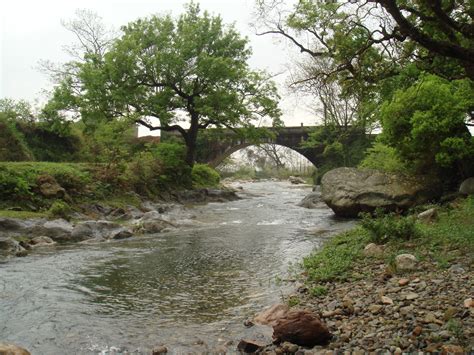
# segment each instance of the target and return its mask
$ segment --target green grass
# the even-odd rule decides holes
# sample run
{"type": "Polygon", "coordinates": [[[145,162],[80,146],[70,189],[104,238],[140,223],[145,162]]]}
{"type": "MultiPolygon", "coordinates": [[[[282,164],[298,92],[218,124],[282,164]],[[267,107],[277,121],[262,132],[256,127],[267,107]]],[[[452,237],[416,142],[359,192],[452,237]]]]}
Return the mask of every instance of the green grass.
{"type": "MultiPolygon", "coordinates": [[[[412,239],[406,240],[398,238],[391,238],[386,241],[385,262],[389,266],[394,263],[395,256],[401,253],[410,253],[415,255],[418,259],[432,261],[440,268],[447,268],[460,257],[469,257],[472,264],[474,261],[474,197],[459,201],[456,207],[440,207],[439,220],[430,224],[416,222],[416,226],[419,232],[412,239]]],[[[303,266],[311,283],[317,283],[333,281],[346,280],[353,276],[351,272],[358,263],[371,263],[370,259],[363,257],[363,249],[373,238],[372,233],[358,225],[351,230],[338,235],[329,240],[321,249],[314,252],[303,260],[303,266]]],[[[317,297],[323,293],[321,286],[316,286],[309,290],[317,297]]],[[[393,224],[395,221],[388,221],[387,218],[399,219],[398,215],[390,217],[383,217],[383,221],[393,224]]]]}
{"type": "Polygon", "coordinates": [[[26,219],[41,218],[45,218],[49,216],[48,213],[44,212],[19,211],[6,210],[0,210],[0,217],[7,218],[26,219]]]}
{"type": "Polygon", "coordinates": [[[333,238],[326,243],[321,250],[317,250],[303,260],[303,266],[307,272],[310,281],[323,282],[346,279],[350,276],[350,272],[353,262],[360,258],[363,250],[369,239],[368,232],[360,227],[356,228],[338,235],[333,238]]]}

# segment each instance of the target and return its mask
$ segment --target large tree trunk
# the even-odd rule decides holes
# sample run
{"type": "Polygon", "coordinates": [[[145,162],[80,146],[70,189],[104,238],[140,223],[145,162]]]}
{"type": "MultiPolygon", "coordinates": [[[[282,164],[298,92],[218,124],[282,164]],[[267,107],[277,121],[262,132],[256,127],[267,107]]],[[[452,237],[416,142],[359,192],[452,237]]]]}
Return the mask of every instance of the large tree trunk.
{"type": "Polygon", "coordinates": [[[193,167],[196,160],[197,148],[197,141],[199,117],[197,113],[193,112],[191,114],[191,124],[186,136],[185,141],[187,147],[186,158],[186,162],[189,166],[193,167]]]}

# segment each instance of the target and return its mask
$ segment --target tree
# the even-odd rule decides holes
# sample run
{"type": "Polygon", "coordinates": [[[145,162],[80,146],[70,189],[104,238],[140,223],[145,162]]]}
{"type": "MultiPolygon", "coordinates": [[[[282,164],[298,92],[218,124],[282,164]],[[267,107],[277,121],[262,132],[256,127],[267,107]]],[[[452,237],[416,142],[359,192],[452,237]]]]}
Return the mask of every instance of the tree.
{"type": "Polygon", "coordinates": [[[473,93],[466,99],[465,91],[473,88],[466,80],[451,82],[433,75],[429,75],[420,79],[421,80],[406,90],[400,90],[396,92],[392,100],[384,104],[381,111],[384,130],[382,134],[383,141],[396,149],[402,159],[410,162],[418,171],[426,174],[435,172],[440,169],[445,169],[450,176],[469,176],[473,172],[474,140],[464,125],[467,108],[474,104],[474,97],[473,93]]]}
{"type": "Polygon", "coordinates": [[[225,26],[220,17],[201,12],[198,5],[192,3],[187,6],[185,13],[175,20],[170,16],[154,16],[133,22],[122,28],[123,34],[102,58],[94,56],[80,66],[82,113],[90,116],[125,117],[131,121],[145,126],[152,130],[179,131],[187,147],[186,162],[192,166],[196,157],[196,143],[198,132],[210,126],[232,128],[250,126],[267,115],[279,123],[278,97],[274,83],[268,80],[264,73],[251,70],[247,63],[251,53],[247,39],[241,38],[233,26],[225,26]],[[146,117],[157,117],[160,121],[160,126],[153,126],[146,117]]]}

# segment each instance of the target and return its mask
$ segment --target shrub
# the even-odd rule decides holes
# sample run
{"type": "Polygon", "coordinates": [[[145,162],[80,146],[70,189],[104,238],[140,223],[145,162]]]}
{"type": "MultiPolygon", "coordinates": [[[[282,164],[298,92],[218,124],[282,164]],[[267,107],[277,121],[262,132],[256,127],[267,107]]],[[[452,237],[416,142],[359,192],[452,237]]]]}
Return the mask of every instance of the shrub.
{"type": "Polygon", "coordinates": [[[29,183],[26,179],[16,172],[9,169],[3,166],[0,166],[0,199],[10,199],[14,197],[22,199],[31,195],[30,187],[31,188],[29,183]]]}
{"type": "Polygon", "coordinates": [[[213,187],[217,186],[220,181],[220,176],[218,172],[206,164],[194,164],[192,171],[192,183],[194,188],[213,187]]]}
{"type": "Polygon", "coordinates": [[[161,186],[161,176],[163,168],[161,161],[154,156],[151,152],[141,152],[135,156],[133,160],[127,165],[125,176],[126,176],[125,180],[131,189],[139,194],[145,195],[149,195],[157,193],[161,186]]]}
{"type": "Polygon", "coordinates": [[[359,167],[364,168],[375,169],[384,171],[389,172],[406,172],[407,168],[398,155],[394,147],[390,147],[378,141],[373,144],[374,145],[366,150],[366,155],[359,165],[359,167]]]}
{"type": "Polygon", "coordinates": [[[417,236],[418,232],[416,224],[416,216],[407,216],[407,217],[396,215],[392,213],[388,214],[383,214],[382,210],[377,210],[374,217],[366,213],[361,215],[362,219],[361,223],[362,227],[370,233],[371,241],[375,243],[385,243],[391,240],[409,240],[417,236]]]}
{"type": "Polygon", "coordinates": [[[319,286],[312,287],[309,291],[310,295],[314,297],[320,297],[324,296],[328,294],[328,291],[326,287],[318,285],[319,286]]]}
{"type": "Polygon", "coordinates": [[[71,207],[65,202],[60,200],[57,200],[52,204],[48,211],[48,214],[52,217],[57,217],[61,218],[68,219],[72,211],[71,207]]]}
{"type": "Polygon", "coordinates": [[[151,148],[150,151],[156,159],[160,161],[162,165],[162,170],[159,179],[162,186],[167,188],[176,187],[191,187],[192,182],[191,179],[191,167],[185,162],[186,148],[184,145],[177,143],[161,143],[151,148]]]}

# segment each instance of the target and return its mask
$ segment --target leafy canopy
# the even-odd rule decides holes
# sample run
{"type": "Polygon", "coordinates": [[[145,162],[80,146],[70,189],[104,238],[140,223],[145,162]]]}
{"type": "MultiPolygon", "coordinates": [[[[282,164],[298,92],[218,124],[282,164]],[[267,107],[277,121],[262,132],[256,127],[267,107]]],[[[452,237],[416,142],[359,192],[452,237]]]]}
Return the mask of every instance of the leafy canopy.
{"type": "Polygon", "coordinates": [[[241,37],[233,26],[225,26],[219,16],[211,16],[207,12],[201,13],[199,6],[192,3],[186,6],[186,12],[176,20],[169,16],[154,16],[133,22],[122,28],[123,34],[103,57],[89,55],[88,60],[81,67],[80,77],[84,86],[84,99],[81,104],[89,116],[99,116],[105,114],[111,117],[122,116],[153,129],[176,130],[181,133],[188,149],[187,161],[190,165],[195,159],[195,149],[197,132],[210,126],[221,127],[243,127],[250,126],[264,116],[268,116],[278,121],[280,113],[277,105],[278,97],[275,86],[264,73],[251,70],[247,63],[251,53],[247,39],[241,37]],[[149,122],[149,117],[159,118],[161,124],[155,127],[149,122]]]}

